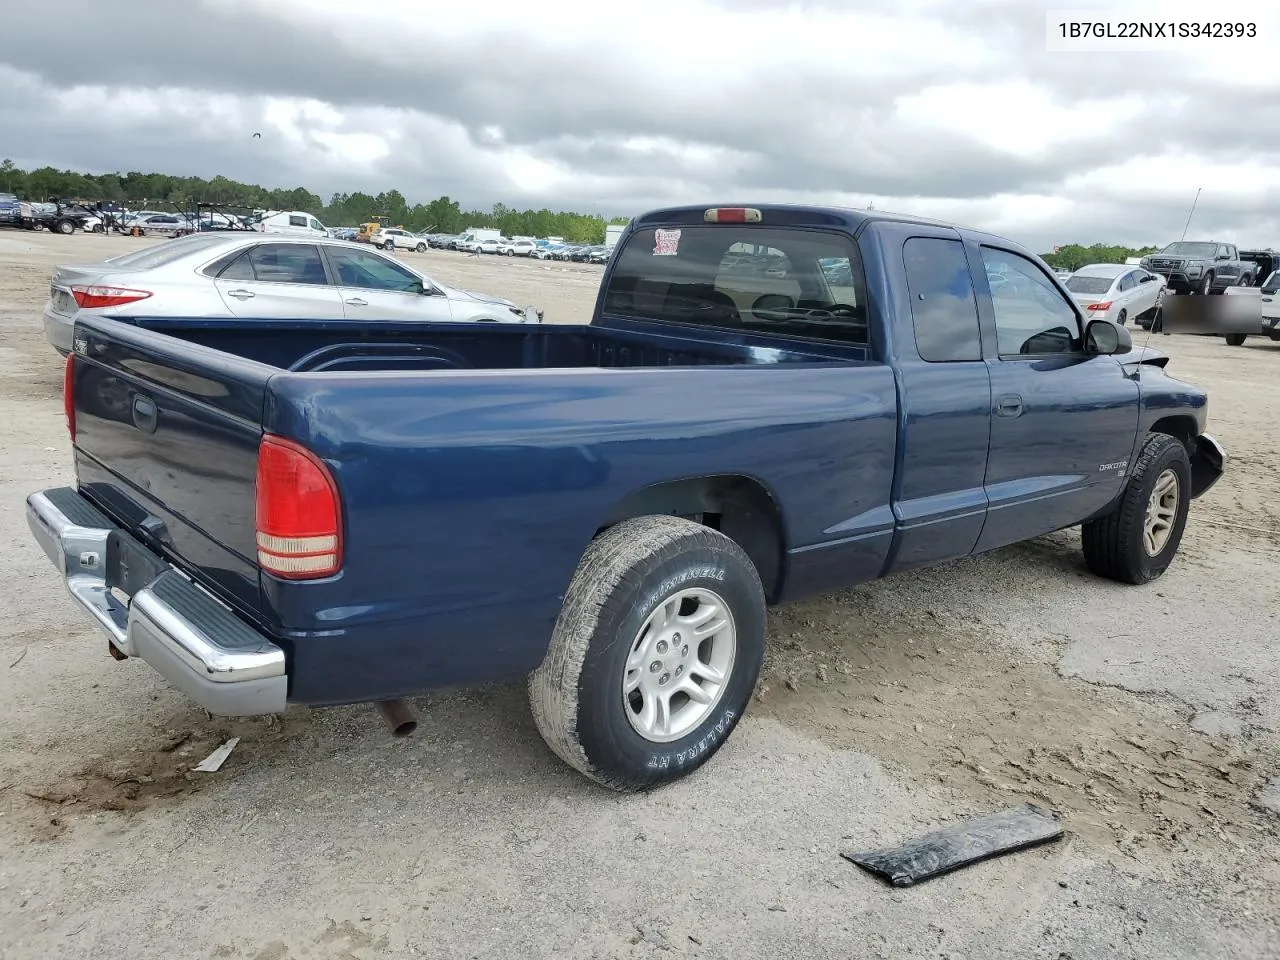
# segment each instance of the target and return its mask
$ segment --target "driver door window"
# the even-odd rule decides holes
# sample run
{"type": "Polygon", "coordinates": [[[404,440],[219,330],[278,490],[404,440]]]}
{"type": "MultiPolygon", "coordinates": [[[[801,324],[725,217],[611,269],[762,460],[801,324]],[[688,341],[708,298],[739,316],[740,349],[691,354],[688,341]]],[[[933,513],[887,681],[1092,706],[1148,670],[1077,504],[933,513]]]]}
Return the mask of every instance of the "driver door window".
{"type": "Polygon", "coordinates": [[[998,352],[1003,357],[1072,353],[1082,351],[1081,331],[1076,311],[1062,296],[1042,269],[1026,257],[1007,251],[983,246],[981,250],[990,286],[996,327],[998,352]]]}

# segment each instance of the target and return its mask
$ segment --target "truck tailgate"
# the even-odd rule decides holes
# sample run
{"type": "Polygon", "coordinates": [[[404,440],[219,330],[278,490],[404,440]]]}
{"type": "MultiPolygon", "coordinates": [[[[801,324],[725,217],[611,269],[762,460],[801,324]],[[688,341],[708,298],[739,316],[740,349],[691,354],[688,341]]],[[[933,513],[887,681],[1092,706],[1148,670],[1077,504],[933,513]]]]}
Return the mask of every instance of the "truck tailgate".
{"type": "Polygon", "coordinates": [[[260,597],[255,541],[255,489],[257,456],[266,383],[275,368],[113,321],[90,318],[77,322],[71,366],[75,456],[79,488],[118,524],[248,615],[258,614],[260,597]]]}

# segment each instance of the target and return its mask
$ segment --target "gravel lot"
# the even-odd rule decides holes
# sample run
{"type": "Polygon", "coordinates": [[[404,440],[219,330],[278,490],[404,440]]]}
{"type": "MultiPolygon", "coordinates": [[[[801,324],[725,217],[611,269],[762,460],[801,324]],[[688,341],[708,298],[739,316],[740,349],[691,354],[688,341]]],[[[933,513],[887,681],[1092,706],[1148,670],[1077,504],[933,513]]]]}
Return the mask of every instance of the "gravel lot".
{"type": "MultiPolygon", "coordinates": [[[[1179,560],[1157,585],[1128,589],[1087,575],[1074,531],[773,612],[768,660],[753,708],[724,751],[690,779],[645,797],[603,793],[558,762],[537,738],[521,684],[423,699],[417,735],[392,741],[371,709],[294,710],[279,720],[212,721],[139,662],[118,663],[68,599],[26,529],[22,499],[32,490],[73,479],[60,397],[62,362],[43,339],[38,318],[54,262],[98,259],[151,240],[0,233],[0,558],[5,586],[0,611],[0,951],[6,958],[211,957],[263,960],[397,957],[714,957],[1187,958],[1280,956],[1280,679],[1276,561],[1280,548],[1280,345],[1155,336],[1153,343],[1172,354],[1171,372],[1210,389],[1211,428],[1230,453],[1229,476],[1194,507],[1179,560]],[[839,851],[893,844],[949,820],[1026,799],[1048,804],[1063,813],[1068,838],[902,891],[888,888],[838,857],[839,851]],[[196,774],[189,768],[229,734],[243,738],[220,773],[196,774]]],[[[433,252],[400,256],[445,282],[542,306],[550,321],[586,321],[601,270],[433,252]]]]}

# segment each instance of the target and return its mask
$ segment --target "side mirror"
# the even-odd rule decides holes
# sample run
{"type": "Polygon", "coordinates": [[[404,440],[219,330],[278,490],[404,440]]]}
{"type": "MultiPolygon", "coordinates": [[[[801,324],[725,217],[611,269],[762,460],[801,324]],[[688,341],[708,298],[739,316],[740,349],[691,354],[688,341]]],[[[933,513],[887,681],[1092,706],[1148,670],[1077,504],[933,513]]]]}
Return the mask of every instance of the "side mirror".
{"type": "Polygon", "coordinates": [[[1145,283],[1150,282],[1156,279],[1153,275],[1148,274],[1141,277],[1139,283],[1145,283]]]}
{"type": "Polygon", "coordinates": [[[1215,259],[1219,261],[1228,261],[1231,259],[1229,254],[1219,254],[1215,259]]]}
{"type": "Polygon", "coordinates": [[[523,312],[526,322],[538,323],[542,322],[542,315],[535,306],[527,306],[523,312]]]}
{"type": "Polygon", "coordinates": [[[1132,349],[1132,339],[1128,329],[1107,319],[1097,318],[1088,323],[1085,333],[1085,348],[1088,353],[1100,355],[1111,355],[1127,353],[1132,349]]]}

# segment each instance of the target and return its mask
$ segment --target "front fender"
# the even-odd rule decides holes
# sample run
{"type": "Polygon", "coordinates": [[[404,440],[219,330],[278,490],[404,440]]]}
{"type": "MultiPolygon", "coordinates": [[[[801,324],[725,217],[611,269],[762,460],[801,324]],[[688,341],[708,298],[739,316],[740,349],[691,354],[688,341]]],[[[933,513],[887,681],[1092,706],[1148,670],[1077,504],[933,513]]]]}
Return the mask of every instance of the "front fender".
{"type": "Polygon", "coordinates": [[[1195,439],[1191,453],[1191,499],[1198,498],[1211,489],[1225,471],[1225,452],[1215,438],[1208,434],[1200,434],[1195,439]]]}

